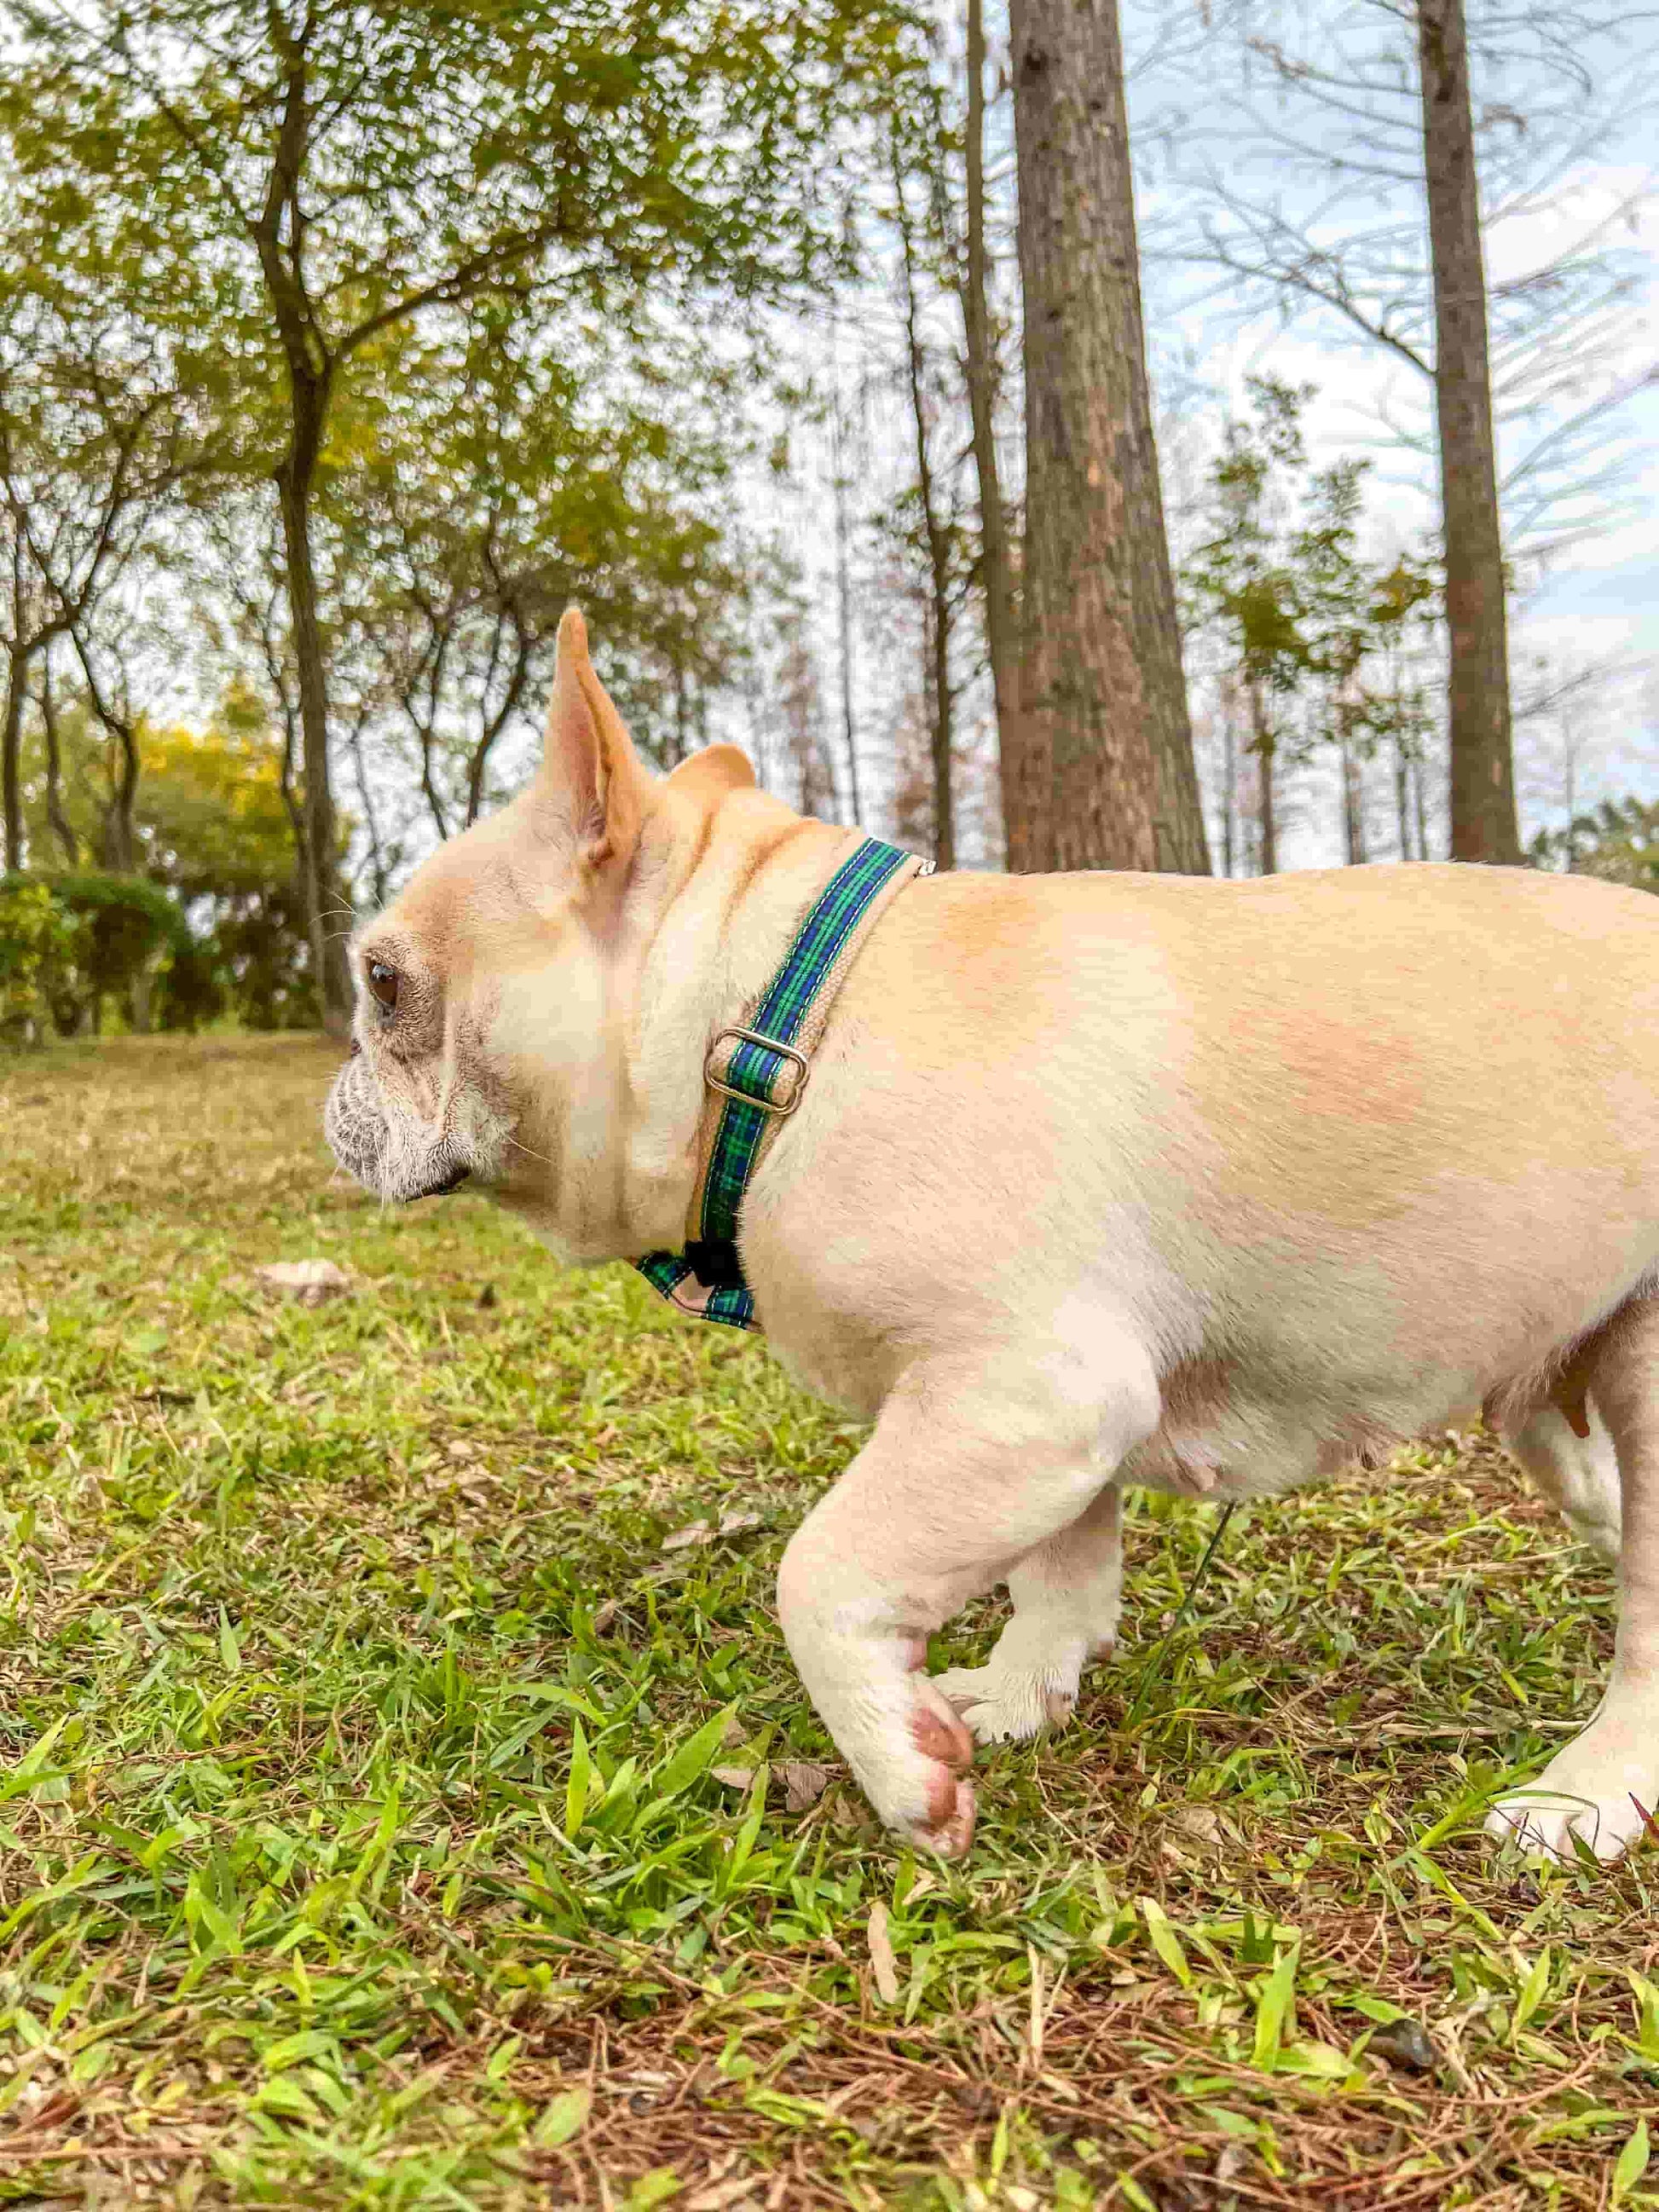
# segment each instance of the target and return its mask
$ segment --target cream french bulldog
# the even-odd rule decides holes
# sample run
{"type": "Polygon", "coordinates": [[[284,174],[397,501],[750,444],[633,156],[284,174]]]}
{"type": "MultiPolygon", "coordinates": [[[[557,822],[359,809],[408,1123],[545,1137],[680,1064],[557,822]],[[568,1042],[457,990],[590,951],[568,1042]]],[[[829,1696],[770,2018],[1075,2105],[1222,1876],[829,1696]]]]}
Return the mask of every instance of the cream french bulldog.
{"type": "MultiPolygon", "coordinates": [[[[866,1446],[788,1544],[777,1585],[782,1632],[818,1712],[880,1815],[916,1842],[952,1856],[970,1844],[974,1742],[1028,1737],[1070,1714],[1085,1665],[1112,1646],[1120,1605],[1120,1498],[1128,1484],[1217,1500],[1279,1492],[1337,1463],[1486,1412],[1528,1470],[1620,1570],[1621,1612],[1610,1685],[1593,1721],[1488,1826],[1567,1856],[1576,1831],[1606,1860],[1641,1834],[1659,1794],[1659,900],[1589,881],[1518,871],[1425,866],[1351,868],[1239,883],[1120,873],[1022,878],[958,872],[908,884],[879,916],[841,985],[797,1111],[778,1124],[742,1206],[741,1264],[773,1349],[805,1384],[874,1424],[866,1446]],[[928,1676],[927,1634],[999,1581],[1014,1610],[986,1665],[928,1676]]],[[[563,623],[543,767],[530,790],[433,854],[386,912],[356,933],[357,1050],[331,1091],[326,1127],[339,1162],[386,1200],[410,1200],[477,1177],[566,1258],[592,1263],[682,1246],[705,1135],[704,1059],[717,1032],[748,1019],[848,840],[759,790],[741,753],[718,744],[660,777],[644,768],[594,672],[575,611],[563,623]]]]}

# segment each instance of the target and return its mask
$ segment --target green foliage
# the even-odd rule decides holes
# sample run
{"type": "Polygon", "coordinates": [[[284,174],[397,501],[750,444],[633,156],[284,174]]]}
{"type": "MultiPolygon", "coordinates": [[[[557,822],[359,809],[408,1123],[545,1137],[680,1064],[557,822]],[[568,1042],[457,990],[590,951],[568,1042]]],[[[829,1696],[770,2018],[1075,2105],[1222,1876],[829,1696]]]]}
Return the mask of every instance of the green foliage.
{"type": "Polygon", "coordinates": [[[34,878],[0,877],[0,974],[9,995],[6,1014],[38,1033],[47,1012],[60,1034],[99,1027],[103,1002],[112,996],[134,1010],[136,993],[182,957],[188,971],[199,952],[176,902],[157,886],[135,877],[83,872],[34,878]]]}
{"type": "MultiPolygon", "coordinates": [[[[307,933],[295,876],[291,819],[283,789],[283,750],[250,695],[233,685],[214,723],[199,732],[181,726],[145,732],[136,820],[142,863],[149,875],[204,921],[211,964],[222,978],[225,1000],[246,1026],[263,1030],[311,1026],[317,1020],[307,933]]],[[[208,1005],[216,996],[212,974],[198,969],[180,980],[198,1004],[208,1005]]]]}
{"type": "Polygon", "coordinates": [[[1603,801],[1594,811],[1577,817],[1563,829],[1539,833],[1528,851],[1534,865],[1583,874],[1650,891],[1659,892],[1659,803],[1631,799],[1603,801]]]}
{"type": "Polygon", "coordinates": [[[0,1037],[33,1042],[45,1034],[52,1018],[55,990],[60,977],[74,965],[81,935],[75,918],[53,896],[47,884],[14,875],[0,878],[0,1037]]]}
{"type": "Polygon", "coordinates": [[[1383,568],[1364,562],[1358,544],[1367,462],[1346,459],[1310,474],[1300,418],[1314,390],[1261,377],[1248,381],[1254,416],[1229,422],[1211,477],[1213,532],[1188,562],[1182,581],[1195,617],[1223,628],[1253,707],[1252,750],[1273,752],[1334,742],[1364,756],[1387,738],[1413,755],[1429,726],[1424,687],[1402,680],[1396,662],[1409,627],[1430,613],[1436,586],[1426,563],[1407,555],[1383,568]],[[1293,710],[1305,696],[1312,707],[1298,717],[1293,710]]]}

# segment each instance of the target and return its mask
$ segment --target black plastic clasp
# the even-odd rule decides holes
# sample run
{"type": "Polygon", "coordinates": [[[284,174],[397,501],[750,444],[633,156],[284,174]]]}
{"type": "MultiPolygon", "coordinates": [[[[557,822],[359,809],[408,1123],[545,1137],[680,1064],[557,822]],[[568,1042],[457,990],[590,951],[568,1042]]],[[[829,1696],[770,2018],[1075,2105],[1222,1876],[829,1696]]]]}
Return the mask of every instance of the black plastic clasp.
{"type": "Polygon", "coordinates": [[[706,1289],[742,1288],[745,1285],[734,1240],[727,1239],[687,1242],[684,1255],[697,1281],[706,1289]]]}

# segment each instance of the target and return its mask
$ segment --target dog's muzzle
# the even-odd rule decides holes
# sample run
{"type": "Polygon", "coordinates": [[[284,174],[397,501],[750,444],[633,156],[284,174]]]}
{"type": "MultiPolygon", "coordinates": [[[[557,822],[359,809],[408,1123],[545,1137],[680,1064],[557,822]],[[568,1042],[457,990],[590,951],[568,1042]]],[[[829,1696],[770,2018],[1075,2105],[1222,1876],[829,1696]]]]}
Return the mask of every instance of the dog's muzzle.
{"type": "Polygon", "coordinates": [[[325,1133],[338,1166],[377,1194],[382,1188],[381,1164],[389,1140],[389,1127],[364,1060],[355,1052],[331,1086],[323,1112],[325,1133]]]}
{"type": "Polygon", "coordinates": [[[488,1127],[480,1134],[477,1103],[462,1100],[464,1127],[450,1127],[440,1135],[410,1117],[388,1115],[366,1055],[356,1055],[343,1067],[329,1091],[324,1111],[324,1131],[339,1166],[385,1200],[402,1203],[454,1192],[474,1174],[490,1175],[494,1157],[486,1140],[494,1133],[488,1127]]]}

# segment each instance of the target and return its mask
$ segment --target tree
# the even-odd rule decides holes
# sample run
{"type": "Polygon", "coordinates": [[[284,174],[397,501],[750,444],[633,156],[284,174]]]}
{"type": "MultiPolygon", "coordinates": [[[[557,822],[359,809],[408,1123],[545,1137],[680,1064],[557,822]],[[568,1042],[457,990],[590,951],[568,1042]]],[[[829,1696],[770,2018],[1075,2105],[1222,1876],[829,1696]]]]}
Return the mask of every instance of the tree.
{"type": "MultiPolygon", "coordinates": [[[[1602,183],[1595,209],[1581,213],[1586,166],[1651,98],[1652,72],[1630,48],[1627,10],[1594,4],[1500,4],[1495,0],[1347,0],[1316,9],[1266,0],[1244,13],[1241,63],[1208,133],[1191,133],[1165,197],[1184,212],[1186,256],[1223,271],[1238,313],[1316,312],[1332,333],[1373,349],[1433,402],[1442,502],[1453,856],[1510,862],[1518,857],[1511,758],[1505,562],[1543,555],[1605,525],[1618,505],[1620,408],[1651,372],[1632,356],[1633,305],[1648,281],[1639,249],[1620,244],[1644,186],[1602,183]],[[1498,428],[1505,432],[1506,465],[1498,465],[1498,428]],[[1485,265],[1497,241],[1496,278],[1485,265]]],[[[1391,390],[1378,404],[1384,434],[1426,453],[1431,442],[1391,390]]]]}
{"type": "Polygon", "coordinates": [[[638,316],[646,295],[713,290],[754,301],[820,272],[834,244],[820,207],[803,185],[836,158],[837,119],[860,86],[902,64],[909,21],[900,9],[750,4],[717,9],[688,0],[626,16],[596,3],[332,8],[318,0],[274,0],[255,16],[225,0],[97,0],[71,12],[25,2],[16,11],[27,46],[0,104],[12,143],[21,228],[30,252],[118,267],[129,295],[143,295],[226,361],[229,393],[277,488],[302,746],[307,915],[328,1021],[343,1026],[350,989],[332,919],[339,907],[331,772],[326,617],[313,538],[320,480],[349,459],[339,414],[373,374],[380,340],[420,316],[468,316],[499,330],[532,301],[565,315],[638,316]]]}
{"type": "MultiPolygon", "coordinates": [[[[1257,778],[1258,867],[1268,874],[1279,866],[1277,770],[1284,762],[1307,763],[1323,747],[1335,755],[1345,859],[1352,865],[1370,858],[1362,770],[1385,745],[1393,750],[1401,858],[1427,857],[1421,815],[1420,759],[1432,722],[1407,640],[1438,589],[1435,570],[1411,552],[1382,562],[1365,559],[1359,544],[1367,460],[1343,457],[1319,470],[1310,470],[1301,419],[1314,388],[1249,379],[1250,418],[1229,420],[1210,474],[1206,535],[1187,563],[1182,580],[1194,625],[1221,632],[1227,656],[1221,687],[1229,715],[1234,694],[1245,703],[1257,778]]],[[[1224,834],[1231,870],[1231,823],[1224,834]]]]}
{"type": "Polygon", "coordinates": [[[1023,802],[1018,779],[1019,654],[1013,548],[1003,489],[996,431],[996,412],[1000,380],[990,306],[985,167],[985,46],[983,0],[967,0],[967,109],[965,125],[965,252],[961,261],[959,286],[966,350],[966,374],[980,511],[980,562],[987,648],[995,703],[1005,837],[1012,840],[1012,824],[1023,802]]]}
{"type": "MultiPolygon", "coordinates": [[[[132,867],[130,827],[138,762],[105,648],[131,620],[119,592],[134,564],[155,549],[158,520],[208,463],[187,397],[176,387],[167,356],[120,310],[102,301],[78,313],[74,299],[24,273],[0,279],[0,556],[6,571],[0,634],[6,669],[0,735],[6,867],[23,866],[25,818],[21,774],[22,732],[33,664],[67,637],[84,669],[94,706],[119,754],[114,802],[100,829],[104,864],[118,872],[132,867]]],[[[54,703],[49,672],[43,681],[43,712],[50,723],[54,703]]]]}
{"type": "Polygon", "coordinates": [[[1257,778],[1258,872],[1271,875],[1278,867],[1277,763],[1291,733],[1285,710],[1316,667],[1314,651],[1304,625],[1305,597],[1291,539],[1287,479],[1306,459],[1299,418],[1307,393],[1267,379],[1251,384],[1256,420],[1226,423],[1222,452],[1212,467],[1212,534],[1195,550],[1184,580],[1204,611],[1221,623],[1228,635],[1249,721],[1249,751],[1255,757],[1257,778]]]}
{"type": "Polygon", "coordinates": [[[1196,781],[1148,390],[1116,0],[1012,0],[1011,20],[1019,197],[1019,256],[1024,289],[1027,451],[1021,700],[1008,859],[1015,869],[1111,866],[1206,872],[1208,862],[1196,781]]]}
{"type": "Polygon", "coordinates": [[[1596,878],[1659,894],[1659,803],[1631,799],[1603,801],[1592,812],[1575,817],[1562,830],[1540,832],[1528,851],[1534,864],[1596,878]]]}
{"type": "Polygon", "coordinates": [[[397,729],[413,748],[426,809],[440,838],[477,819],[501,739],[539,718],[559,618],[578,592],[613,662],[648,667],[661,681],[635,735],[672,758],[687,744],[695,687],[709,682],[723,644],[721,611],[744,587],[708,509],[729,474],[733,445],[719,413],[724,379],[691,380],[680,392],[628,395],[621,376],[608,380],[616,398],[601,411],[586,402],[581,363],[507,336],[453,365],[409,343],[395,369],[381,365],[387,404],[362,431],[361,464],[325,501],[320,520],[344,541],[338,564],[354,586],[341,611],[337,656],[367,723],[397,729]],[[663,696],[672,696],[674,725],[663,727],[663,696]]]}
{"type": "Polygon", "coordinates": [[[1416,14],[1436,325],[1435,394],[1438,428],[1449,661],[1451,855],[1455,860],[1518,865],[1522,858],[1515,800],[1509,687],[1506,597],[1487,337],[1486,298],[1462,0],[1418,0],[1416,14]]]}
{"type": "MultiPolygon", "coordinates": [[[[927,663],[924,684],[930,733],[932,846],[937,867],[947,871],[956,865],[952,630],[961,592],[958,581],[960,532],[951,514],[933,450],[933,407],[919,295],[920,261],[924,242],[909,199],[901,138],[896,126],[890,143],[894,216],[900,240],[899,287],[903,329],[904,386],[908,404],[915,466],[914,484],[892,520],[897,537],[915,536],[926,567],[923,630],[927,663]]],[[[949,255],[951,241],[936,234],[941,226],[944,144],[936,108],[924,141],[925,178],[931,175],[935,248],[949,255]]]]}

